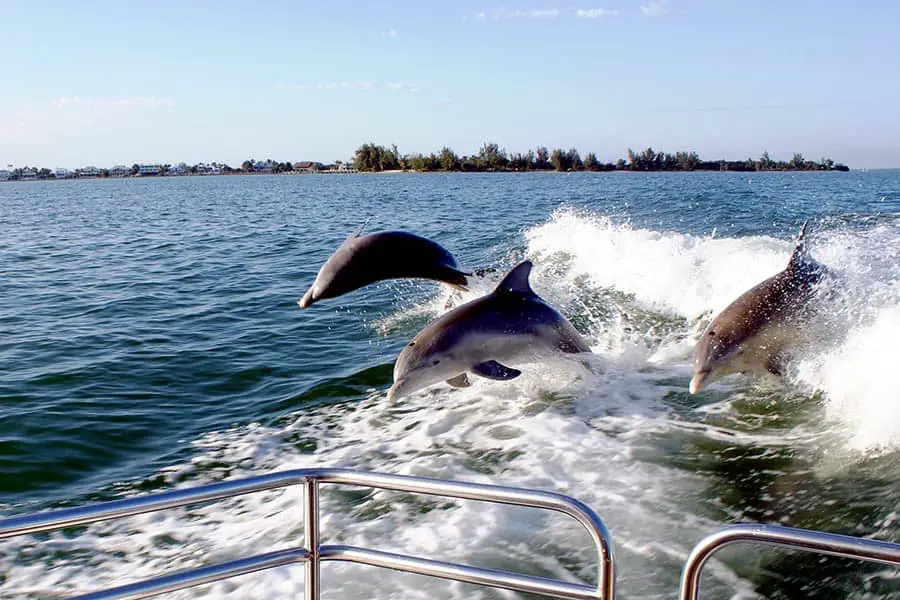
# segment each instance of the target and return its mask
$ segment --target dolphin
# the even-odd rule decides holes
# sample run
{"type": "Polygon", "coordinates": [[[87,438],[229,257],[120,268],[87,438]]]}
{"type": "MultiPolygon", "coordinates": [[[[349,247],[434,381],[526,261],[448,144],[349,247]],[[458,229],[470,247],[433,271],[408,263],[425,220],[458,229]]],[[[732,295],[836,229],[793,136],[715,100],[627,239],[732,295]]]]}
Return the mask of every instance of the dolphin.
{"type": "Polygon", "coordinates": [[[807,220],[802,226],[787,267],[782,271],[763,281],[744,293],[717,315],[702,334],[695,347],[693,358],[694,373],[689,385],[690,394],[696,394],[704,386],[725,375],[736,373],[757,373],[768,372],[779,376],[783,375],[790,351],[809,339],[807,324],[814,311],[810,304],[818,285],[827,274],[827,269],[809,256],[805,238],[808,226],[807,220]]]}
{"type": "Polygon", "coordinates": [[[361,229],[349,236],[321,267],[313,284],[298,302],[300,308],[306,308],[320,300],[339,296],[378,281],[397,278],[420,278],[441,281],[465,290],[470,274],[460,270],[454,257],[450,252],[432,240],[404,231],[384,231],[361,236],[361,229]]]}
{"type": "Polygon", "coordinates": [[[394,382],[388,393],[390,401],[444,380],[455,388],[469,386],[468,372],[493,380],[509,380],[518,377],[522,372],[504,363],[524,362],[541,354],[556,352],[571,353],[590,352],[590,347],[570,322],[537,295],[530,287],[529,280],[532,264],[527,259],[509,271],[492,293],[454,308],[422,329],[398,356],[394,369],[394,382]]]}

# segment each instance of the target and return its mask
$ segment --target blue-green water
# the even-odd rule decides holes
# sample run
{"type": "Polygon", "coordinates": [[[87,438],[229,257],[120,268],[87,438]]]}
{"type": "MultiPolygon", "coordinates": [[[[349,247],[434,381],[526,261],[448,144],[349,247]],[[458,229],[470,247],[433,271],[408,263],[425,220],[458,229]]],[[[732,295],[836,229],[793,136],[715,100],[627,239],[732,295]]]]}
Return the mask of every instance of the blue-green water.
{"type": "MultiPolygon", "coordinates": [[[[552,489],[582,498],[606,519],[617,544],[621,598],[674,598],[680,566],[693,544],[721,524],[739,521],[772,522],[898,541],[900,402],[893,371],[900,362],[900,171],[861,173],[547,174],[267,176],[0,183],[0,513],[4,516],[300,466],[333,465],[552,489]],[[563,311],[590,340],[597,357],[590,373],[539,366],[514,383],[480,381],[463,391],[437,386],[395,406],[385,400],[395,356],[419,328],[444,310],[449,292],[429,282],[387,282],[300,311],[296,302],[341,240],[369,218],[368,230],[403,228],[433,238],[451,250],[464,267],[509,267],[525,255],[535,260],[534,288],[563,311]],[[732,377],[691,398],[687,393],[691,343],[714,312],[785,264],[797,227],[812,218],[811,253],[843,276],[845,338],[803,361],[785,382],[732,377]]],[[[99,525],[76,534],[0,541],[0,596],[50,598],[53,588],[71,593],[291,543],[297,534],[295,497],[273,494],[187,511],[99,525]]],[[[419,500],[379,493],[355,497],[326,493],[324,536],[337,540],[592,582],[596,560],[566,523],[505,508],[454,503],[424,511],[419,500]]],[[[795,554],[725,551],[704,580],[704,598],[900,598],[900,579],[894,570],[795,554]]],[[[343,565],[325,569],[325,597],[501,597],[500,593],[343,565]]],[[[302,588],[302,569],[281,569],[210,588],[214,595],[265,599],[302,588]]],[[[466,298],[489,291],[487,280],[466,298]]]]}

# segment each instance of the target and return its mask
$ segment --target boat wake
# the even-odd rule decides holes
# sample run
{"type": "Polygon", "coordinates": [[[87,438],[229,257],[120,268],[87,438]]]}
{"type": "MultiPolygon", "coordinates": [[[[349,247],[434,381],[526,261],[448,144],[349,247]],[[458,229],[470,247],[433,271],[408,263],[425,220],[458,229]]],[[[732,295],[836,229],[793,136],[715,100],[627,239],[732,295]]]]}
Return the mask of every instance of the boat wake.
{"type": "MultiPolygon", "coordinates": [[[[873,532],[887,521],[898,468],[890,460],[900,441],[900,395],[889,368],[900,331],[900,266],[897,224],[875,226],[861,235],[829,229],[811,236],[811,253],[847,280],[838,314],[847,331],[831,348],[804,358],[788,381],[731,376],[716,382],[697,397],[687,394],[693,341],[711,317],[749,287],[785,267],[792,241],[765,237],[724,238],[640,229],[602,216],[563,209],[525,232],[522,254],[534,261],[534,291],[561,310],[590,341],[595,356],[531,366],[510,383],[474,378],[472,387],[457,390],[441,383],[392,405],[381,385],[352,401],[311,407],[206,435],[192,443],[191,459],[138,482],[122,482],[115,491],[124,495],[296,468],[334,466],[547,489],[574,496],[590,505],[608,524],[616,544],[620,598],[672,598],[683,564],[695,542],[727,521],[753,520],[800,526],[857,527],[860,515],[840,505],[852,501],[853,487],[841,483],[864,472],[882,487],[871,487],[873,532]]],[[[297,490],[261,493],[214,504],[97,524],[77,534],[54,533],[42,545],[23,538],[9,543],[0,590],[3,596],[24,597],[53,590],[77,593],[179,569],[297,545],[303,533],[297,490]],[[66,558],[65,565],[46,570],[50,555],[66,558]]],[[[575,581],[594,582],[597,562],[585,533],[567,518],[516,508],[388,492],[326,487],[322,496],[322,542],[350,544],[575,581]]],[[[508,593],[343,564],[323,567],[323,590],[335,598],[507,598],[508,593]]],[[[790,577],[767,553],[744,552],[738,561],[728,553],[711,562],[703,592],[710,597],[757,598],[760,577],[790,577]]],[[[370,321],[371,335],[409,339],[421,324],[458,303],[488,293],[502,269],[461,294],[442,289],[425,302],[370,321]]],[[[178,598],[209,597],[269,598],[302,594],[303,568],[284,567],[172,595],[178,598]]],[[[511,253],[508,266],[523,256],[511,253]]]]}

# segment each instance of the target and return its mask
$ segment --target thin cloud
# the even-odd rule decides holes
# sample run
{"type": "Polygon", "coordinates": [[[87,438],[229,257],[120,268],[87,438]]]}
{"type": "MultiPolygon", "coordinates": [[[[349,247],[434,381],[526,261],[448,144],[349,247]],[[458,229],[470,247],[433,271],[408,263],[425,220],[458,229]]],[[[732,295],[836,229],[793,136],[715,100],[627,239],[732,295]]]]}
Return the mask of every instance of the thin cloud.
{"type": "Polygon", "coordinates": [[[279,82],[275,84],[278,89],[307,90],[335,90],[339,89],[350,90],[366,90],[381,89],[393,91],[401,91],[416,92],[420,91],[420,87],[414,84],[394,83],[378,84],[371,82],[328,82],[308,84],[300,84],[279,82]]]}
{"type": "Polygon", "coordinates": [[[621,13],[617,10],[602,8],[594,8],[592,9],[580,9],[576,10],[575,14],[577,18],[588,19],[595,19],[610,16],[616,16],[621,13]]]}
{"type": "Polygon", "coordinates": [[[669,12],[668,4],[668,0],[654,0],[645,5],[641,5],[640,9],[643,15],[650,17],[658,17],[669,12]]]}
{"type": "Polygon", "coordinates": [[[385,89],[396,91],[405,91],[415,93],[420,91],[420,87],[414,84],[392,83],[388,83],[384,85],[385,89]]]}
{"type": "Polygon", "coordinates": [[[396,29],[395,28],[391,28],[388,30],[381,33],[382,37],[396,37],[397,33],[396,29]]]}
{"type": "Polygon", "coordinates": [[[175,106],[174,100],[168,98],[148,97],[138,97],[114,99],[98,98],[74,96],[64,96],[50,102],[58,108],[75,107],[98,109],[121,107],[148,106],[175,106]]]}
{"type": "Polygon", "coordinates": [[[495,20],[508,19],[556,19],[560,14],[560,10],[555,7],[550,9],[534,9],[524,10],[520,9],[510,10],[496,10],[489,13],[482,11],[475,14],[474,18],[477,20],[484,20],[489,17],[495,20]]]}

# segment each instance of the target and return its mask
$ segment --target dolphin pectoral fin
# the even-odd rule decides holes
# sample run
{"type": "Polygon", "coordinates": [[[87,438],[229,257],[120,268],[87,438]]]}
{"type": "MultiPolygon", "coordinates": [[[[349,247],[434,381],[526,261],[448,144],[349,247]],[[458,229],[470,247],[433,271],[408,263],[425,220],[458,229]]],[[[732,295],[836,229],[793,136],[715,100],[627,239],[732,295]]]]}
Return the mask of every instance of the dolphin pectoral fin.
{"type": "Polygon", "coordinates": [[[446,380],[446,383],[456,388],[462,388],[469,387],[471,384],[465,372],[461,374],[450,379],[446,380]]]}
{"type": "Polygon", "coordinates": [[[490,360],[474,365],[471,370],[476,374],[483,377],[494,380],[500,380],[504,381],[513,379],[521,375],[521,371],[506,366],[494,360],[490,360]]]}

